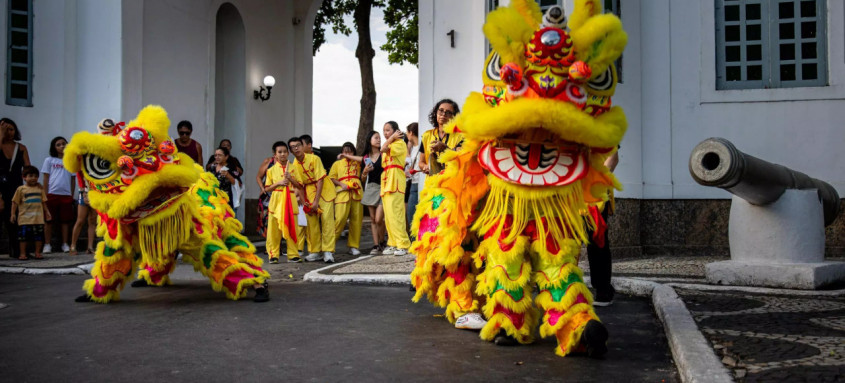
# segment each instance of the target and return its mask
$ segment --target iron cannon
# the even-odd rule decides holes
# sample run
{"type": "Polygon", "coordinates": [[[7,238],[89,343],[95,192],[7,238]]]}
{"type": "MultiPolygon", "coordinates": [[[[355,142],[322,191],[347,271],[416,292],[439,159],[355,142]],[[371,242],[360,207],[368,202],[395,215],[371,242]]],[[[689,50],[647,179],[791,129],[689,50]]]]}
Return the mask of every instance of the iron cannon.
{"type": "Polygon", "coordinates": [[[696,145],[691,154],[689,164],[690,173],[697,183],[706,186],[720,187],[754,205],[761,206],[770,204],[778,200],[787,189],[805,190],[816,189],[822,205],[825,226],[830,225],[836,219],[840,203],[840,198],[835,188],[827,183],[781,165],[771,163],[741,152],[729,141],[723,138],[709,138],[696,145]]]}

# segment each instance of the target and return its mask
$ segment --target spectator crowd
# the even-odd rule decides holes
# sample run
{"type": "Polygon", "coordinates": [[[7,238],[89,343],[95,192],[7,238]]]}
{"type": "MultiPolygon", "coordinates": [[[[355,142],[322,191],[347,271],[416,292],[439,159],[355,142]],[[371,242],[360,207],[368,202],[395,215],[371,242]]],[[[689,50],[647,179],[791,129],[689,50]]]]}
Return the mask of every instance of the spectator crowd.
{"type": "MultiPolygon", "coordinates": [[[[371,131],[361,151],[351,142],[344,143],[336,161],[327,170],[318,156],[314,154],[312,136],[304,135],[273,143],[270,156],[259,166],[256,180],[260,188],[258,232],[267,238],[267,252],[271,263],[279,263],[282,245],[286,244],[284,251],[287,262],[317,261],[334,262],[335,242],[347,230],[349,252],[353,255],[361,255],[360,243],[365,207],[370,218],[374,247],[365,251],[373,255],[406,255],[410,246],[409,227],[417,205],[422,175],[441,171],[437,158],[444,150],[458,150],[462,142],[460,134],[447,134],[442,127],[458,113],[458,104],[445,98],[437,103],[428,116],[433,129],[420,136],[417,122],[407,125],[403,131],[395,121],[385,122],[380,131],[371,131]]],[[[0,219],[6,228],[10,257],[21,259],[43,259],[43,255],[54,251],[53,229],[58,226],[62,252],[76,255],[81,230],[87,225],[86,252],[93,254],[97,213],[89,207],[86,183],[64,169],[62,159],[67,138],[57,136],[50,142],[49,155],[44,161],[40,171],[31,164],[27,147],[21,143],[21,133],[14,121],[4,117],[0,122],[0,147],[3,151],[0,161],[0,219]],[[31,258],[28,250],[35,250],[31,258]]],[[[216,177],[222,190],[228,194],[231,207],[237,213],[242,198],[244,169],[239,160],[231,154],[232,142],[224,138],[204,162],[202,144],[191,138],[194,129],[190,121],[180,121],[176,127],[175,147],[216,177]]]]}

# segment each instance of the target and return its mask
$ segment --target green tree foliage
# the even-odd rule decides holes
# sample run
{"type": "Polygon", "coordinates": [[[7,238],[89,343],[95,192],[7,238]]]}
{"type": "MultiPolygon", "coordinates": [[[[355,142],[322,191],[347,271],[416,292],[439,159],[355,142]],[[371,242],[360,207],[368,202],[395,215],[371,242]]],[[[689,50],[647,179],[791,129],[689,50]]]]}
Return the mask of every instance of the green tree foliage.
{"type": "Polygon", "coordinates": [[[331,27],[334,33],[350,36],[352,29],[344,20],[345,16],[352,15],[358,38],[358,43],[355,53],[360,68],[362,94],[360,105],[359,126],[356,143],[357,148],[363,147],[368,133],[374,129],[374,116],[376,100],[372,61],[375,55],[370,34],[370,15],[373,7],[386,8],[384,12],[384,20],[390,29],[387,33],[387,43],[380,47],[388,53],[389,62],[393,64],[402,64],[406,62],[418,65],[418,33],[417,0],[324,0],[316,15],[313,31],[313,53],[314,55],[325,42],[327,25],[331,27]]]}
{"type": "Polygon", "coordinates": [[[388,59],[391,64],[402,64],[406,62],[418,66],[418,53],[419,49],[418,44],[419,39],[418,28],[418,4],[417,0],[388,0],[387,7],[384,12],[384,20],[387,26],[391,28],[386,34],[387,42],[383,45],[380,48],[389,54],[388,59]]]}
{"type": "MultiPolygon", "coordinates": [[[[384,11],[384,21],[390,29],[386,34],[387,42],[379,48],[388,53],[388,59],[391,64],[401,64],[408,63],[418,66],[418,0],[372,0],[372,6],[382,8],[386,7],[384,11]]],[[[358,0],[325,0],[318,11],[313,28],[313,52],[314,56],[325,41],[327,25],[334,33],[349,36],[352,32],[351,26],[345,23],[344,17],[353,14],[358,4],[358,0]]],[[[357,20],[355,20],[354,28],[358,29],[357,20]]]]}

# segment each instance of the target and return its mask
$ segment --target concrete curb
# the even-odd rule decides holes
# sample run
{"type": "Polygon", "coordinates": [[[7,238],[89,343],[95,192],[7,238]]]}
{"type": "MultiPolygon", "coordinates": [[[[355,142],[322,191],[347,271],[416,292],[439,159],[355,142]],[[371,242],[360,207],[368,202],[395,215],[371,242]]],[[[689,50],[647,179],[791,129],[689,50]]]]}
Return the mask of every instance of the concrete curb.
{"type": "Polygon", "coordinates": [[[79,265],[74,267],[60,268],[36,268],[14,267],[0,267],[0,274],[4,273],[11,274],[45,275],[85,275],[89,274],[90,270],[93,266],[92,262],[87,264],[79,265]]]}
{"type": "Polygon", "coordinates": [[[410,279],[409,275],[401,274],[342,274],[338,275],[324,273],[332,269],[374,257],[371,255],[367,255],[348,261],[328,266],[311,271],[304,275],[303,280],[308,282],[327,283],[342,283],[357,284],[380,285],[410,285],[410,279]]]}
{"type": "Polygon", "coordinates": [[[651,296],[654,308],[663,325],[673,356],[683,382],[699,383],[734,382],[732,374],[724,367],[703,335],[683,302],[672,287],[665,285],[645,280],[629,278],[613,278],[613,284],[618,291],[640,296],[651,296]]]}
{"type": "MultiPolygon", "coordinates": [[[[628,278],[613,278],[613,284],[619,292],[639,296],[651,297],[656,312],[663,325],[672,354],[682,380],[687,383],[710,383],[733,382],[732,374],[723,365],[703,335],[683,302],[672,287],[642,279],[628,278]]],[[[365,256],[353,260],[312,271],[305,275],[304,280],[309,282],[390,285],[410,285],[409,275],[399,274],[367,275],[355,274],[341,275],[325,274],[331,269],[373,257],[365,256]]],[[[589,282],[589,277],[585,277],[585,282],[589,282]]]]}

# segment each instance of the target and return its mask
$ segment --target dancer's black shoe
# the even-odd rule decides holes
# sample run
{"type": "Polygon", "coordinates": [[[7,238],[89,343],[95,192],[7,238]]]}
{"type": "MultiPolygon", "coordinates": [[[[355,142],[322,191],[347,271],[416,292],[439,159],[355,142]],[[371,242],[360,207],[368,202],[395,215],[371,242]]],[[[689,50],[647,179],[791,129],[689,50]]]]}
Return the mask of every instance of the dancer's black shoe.
{"type": "Polygon", "coordinates": [[[607,353],[608,349],[606,343],[608,339],[608,332],[605,326],[600,322],[596,320],[590,320],[585,327],[579,342],[585,346],[587,355],[592,358],[601,358],[607,353]]]}
{"type": "Polygon", "coordinates": [[[502,329],[496,336],[493,341],[495,345],[500,346],[514,346],[518,345],[518,341],[514,338],[510,336],[502,329]]]}
{"type": "Polygon", "coordinates": [[[265,282],[259,287],[255,288],[255,295],[253,301],[256,302],[266,302],[270,300],[269,291],[269,285],[265,282]]]}

